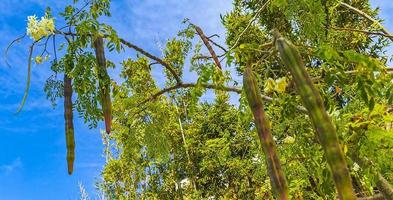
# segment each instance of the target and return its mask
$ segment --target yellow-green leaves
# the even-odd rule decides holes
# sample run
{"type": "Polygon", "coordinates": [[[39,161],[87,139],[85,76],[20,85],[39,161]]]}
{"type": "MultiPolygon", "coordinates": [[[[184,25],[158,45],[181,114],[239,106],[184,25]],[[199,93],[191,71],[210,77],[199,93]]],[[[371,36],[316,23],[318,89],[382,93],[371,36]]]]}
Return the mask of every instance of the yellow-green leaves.
{"type": "Polygon", "coordinates": [[[283,139],[283,143],[288,144],[293,144],[295,142],[295,138],[291,136],[287,136],[287,137],[283,139]]]}

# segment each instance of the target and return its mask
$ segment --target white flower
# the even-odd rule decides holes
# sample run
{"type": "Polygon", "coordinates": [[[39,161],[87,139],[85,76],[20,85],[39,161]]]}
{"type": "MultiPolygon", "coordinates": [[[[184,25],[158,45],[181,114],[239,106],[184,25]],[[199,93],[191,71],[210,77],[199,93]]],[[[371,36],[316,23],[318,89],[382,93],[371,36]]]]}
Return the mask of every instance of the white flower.
{"type": "Polygon", "coordinates": [[[355,162],[352,169],[354,169],[352,170],[356,172],[359,171],[360,167],[356,162],[355,162]]]}
{"type": "Polygon", "coordinates": [[[50,18],[47,16],[41,17],[41,21],[40,19],[39,21],[35,15],[31,16],[28,16],[27,21],[28,19],[27,28],[27,35],[28,35],[35,41],[39,40],[40,38],[48,36],[54,33],[55,29],[54,20],[54,18],[50,18]]]}
{"type": "Polygon", "coordinates": [[[50,57],[51,56],[47,54],[44,58],[44,61],[48,61],[50,57]]]}
{"type": "Polygon", "coordinates": [[[293,144],[295,142],[295,138],[291,136],[286,136],[288,137],[284,138],[283,142],[286,144],[293,144]]]}
{"type": "Polygon", "coordinates": [[[251,159],[254,164],[256,163],[260,163],[261,162],[261,158],[259,156],[255,156],[251,159]]]}
{"type": "Polygon", "coordinates": [[[181,188],[185,188],[189,186],[190,184],[190,182],[188,178],[184,178],[186,179],[182,179],[180,182],[180,184],[181,188]]]}

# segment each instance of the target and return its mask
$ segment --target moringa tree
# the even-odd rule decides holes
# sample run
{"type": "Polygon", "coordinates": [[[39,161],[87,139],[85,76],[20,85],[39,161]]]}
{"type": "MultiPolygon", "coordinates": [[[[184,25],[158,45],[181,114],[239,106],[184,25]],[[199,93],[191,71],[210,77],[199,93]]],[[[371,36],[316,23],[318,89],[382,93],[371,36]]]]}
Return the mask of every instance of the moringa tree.
{"type": "Polygon", "coordinates": [[[33,40],[30,50],[27,85],[21,108],[27,99],[32,61],[40,63],[52,55],[51,68],[55,76],[49,77],[45,89],[50,99],[64,98],[69,173],[72,173],[74,154],[72,111],[76,110],[91,127],[96,127],[98,121],[104,120],[106,127],[107,161],[102,175],[104,179],[100,186],[110,198],[119,199],[151,198],[156,199],[289,199],[352,199],[374,195],[376,189],[388,200],[393,193],[388,182],[393,180],[391,151],[393,144],[391,102],[393,98],[391,76],[385,49],[393,37],[379,22],[377,16],[378,10],[372,10],[368,0],[347,1],[327,0],[281,0],[245,1],[235,0],[233,10],[222,17],[222,22],[226,28],[226,45],[218,44],[197,25],[185,20],[186,28],[175,37],[168,40],[159,57],[121,38],[111,26],[102,22],[102,16],[110,17],[110,0],[87,0],[83,2],[75,1],[60,14],[65,20],[65,25],[56,27],[49,8],[43,18],[28,17],[28,34],[33,40]],[[165,87],[158,85],[152,74],[152,65],[161,65],[164,70],[165,87]],[[120,68],[121,82],[110,78],[107,69],[120,68]],[[125,59],[120,63],[112,63],[104,54],[111,52],[125,59]],[[213,101],[203,102],[202,95],[213,89],[216,97],[213,101]],[[186,65],[197,78],[196,82],[185,82],[184,77],[191,73],[185,70],[186,65]],[[126,55],[125,48],[133,49],[138,56],[126,55]],[[230,105],[230,99],[240,97],[237,105],[230,105]],[[49,42],[54,42],[55,49],[51,52],[47,48],[49,42]],[[244,74],[244,85],[236,81],[244,74]],[[57,79],[56,74],[64,74],[64,79],[57,79]]]}

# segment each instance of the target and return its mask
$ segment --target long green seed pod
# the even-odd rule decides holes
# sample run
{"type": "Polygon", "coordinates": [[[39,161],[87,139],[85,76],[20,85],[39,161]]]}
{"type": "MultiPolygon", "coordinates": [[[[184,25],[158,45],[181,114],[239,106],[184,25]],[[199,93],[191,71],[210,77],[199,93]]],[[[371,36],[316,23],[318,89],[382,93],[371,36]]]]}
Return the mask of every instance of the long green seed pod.
{"type": "Polygon", "coordinates": [[[290,42],[284,38],[277,31],[274,33],[275,41],[275,45],[283,62],[290,72],[293,78],[299,94],[305,107],[308,111],[309,116],[316,131],[320,142],[323,148],[328,163],[331,169],[338,193],[340,199],[345,200],[354,200],[356,199],[346,161],[340,145],[339,140],[332,122],[327,113],[323,104],[322,98],[312,82],[307,72],[297,48],[290,42]]]}
{"type": "Polygon", "coordinates": [[[17,114],[21,111],[25,103],[29,92],[31,76],[31,70],[32,60],[32,56],[34,48],[34,45],[32,45],[31,47],[30,45],[29,57],[28,57],[27,78],[26,87],[25,89],[23,98],[21,103],[16,113],[17,114]]]}
{"type": "Polygon", "coordinates": [[[272,187],[274,192],[278,199],[283,200],[288,199],[288,189],[284,173],[283,173],[280,162],[279,157],[276,150],[275,143],[269,129],[269,124],[266,117],[264,112],[264,108],[260,92],[250,66],[247,66],[243,76],[243,85],[246,96],[250,107],[253,113],[256,126],[261,145],[263,149],[266,159],[269,174],[272,187]]]}
{"type": "Polygon", "coordinates": [[[64,76],[64,106],[65,128],[66,138],[67,156],[68,174],[72,175],[73,171],[73,166],[75,155],[75,148],[74,133],[73,118],[72,97],[72,82],[71,77],[70,79],[66,73],[64,76]]]}
{"type": "Polygon", "coordinates": [[[103,39],[102,37],[98,37],[94,42],[94,47],[97,61],[98,71],[99,84],[101,100],[101,104],[103,112],[106,130],[107,134],[110,134],[112,117],[112,113],[110,91],[110,78],[107,71],[106,66],[106,61],[104,49],[104,44],[103,39]]]}

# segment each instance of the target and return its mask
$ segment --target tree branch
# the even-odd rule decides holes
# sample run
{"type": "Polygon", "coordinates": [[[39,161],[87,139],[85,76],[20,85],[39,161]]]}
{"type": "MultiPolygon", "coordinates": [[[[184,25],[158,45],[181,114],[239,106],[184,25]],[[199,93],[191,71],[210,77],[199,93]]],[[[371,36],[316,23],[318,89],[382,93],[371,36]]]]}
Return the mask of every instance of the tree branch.
{"type": "Polygon", "coordinates": [[[384,33],[379,32],[375,32],[366,30],[355,29],[351,28],[345,28],[335,27],[334,26],[330,27],[331,29],[339,31],[343,31],[356,32],[362,33],[370,35],[377,35],[381,36],[386,37],[393,41],[393,35],[388,35],[384,33]]]}
{"type": "MultiPolygon", "coordinates": [[[[242,89],[234,87],[228,86],[223,86],[211,84],[207,84],[187,83],[182,83],[171,87],[165,88],[154,94],[148,98],[138,104],[138,106],[142,105],[148,102],[156,99],[160,96],[168,92],[182,88],[190,88],[200,86],[207,89],[220,90],[220,91],[233,92],[238,94],[242,94],[242,89]]],[[[274,100],[272,97],[261,95],[262,99],[265,101],[269,102],[273,102],[274,100]]],[[[296,106],[296,109],[300,112],[306,114],[308,113],[306,109],[302,106],[296,106]]]]}
{"type": "Polygon", "coordinates": [[[208,89],[212,89],[230,92],[234,92],[240,94],[242,90],[238,88],[225,86],[221,86],[212,84],[205,84],[187,83],[182,83],[178,84],[175,84],[177,85],[171,87],[165,88],[154,94],[145,100],[139,103],[138,106],[139,106],[148,102],[156,99],[160,96],[168,92],[182,88],[188,88],[200,86],[205,88],[208,89]]]}
{"type": "Polygon", "coordinates": [[[340,2],[340,5],[349,9],[357,13],[367,19],[373,23],[377,24],[380,28],[380,29],[384,34],[389,36],[389,37],[393,42],[393,37],[392,33],[391,33],[378,21],[369,15],[362,11],[346,3],[342,2],[340,2]]]}
{"type": "Polygon", "coordinates": [[[167,63],[163,60],[159,58],[158,57],[153,55],[141,48],[121,38],[120,37],[120,42],[128,47],[133,49],[151,59],[154,60],[163,66],[170,72],[177,82],[178,83],[182,83],[181,79],[180,78],[177,74],[175,70],[167,63]]]}
{"type": "MultiPolygon", "coordinates": [[[[172,75],[175,79],[177,83],[182,83],[181,79],[173,68],[172,66],[160,58],[135,45],[129,42],[122,38],[119,38],[120,42],[124,45],[135,50],[136,51],[149,58],[157,62],[166,68],[172,75]]],[[[54,33],[64,35],[78,36],[77,35],[76,33],[68,32],[63,32],[58,30],[54,33]]],[[[103,37],[105,38],[109,36],[110,35],[104,35],[103,37]]]]}
{"type": "Polygon", "coordinates": [[[267,0],[256,13],[249,22],[246,27],[240,34],[237,38],[234,44],[229,50],[230,51],[231,51],[235,48],[236,48],[241,38],[249,28],[256,19],[260,14],[268,5],[271,1],[272,0],[267,0]]]}

